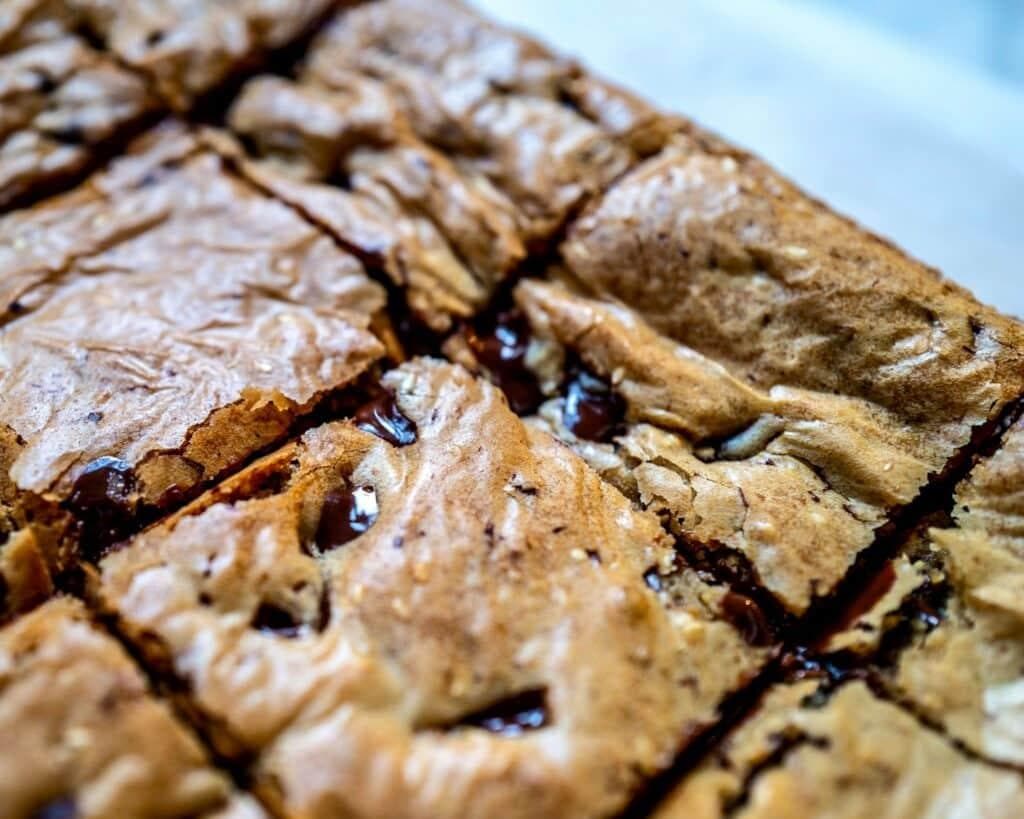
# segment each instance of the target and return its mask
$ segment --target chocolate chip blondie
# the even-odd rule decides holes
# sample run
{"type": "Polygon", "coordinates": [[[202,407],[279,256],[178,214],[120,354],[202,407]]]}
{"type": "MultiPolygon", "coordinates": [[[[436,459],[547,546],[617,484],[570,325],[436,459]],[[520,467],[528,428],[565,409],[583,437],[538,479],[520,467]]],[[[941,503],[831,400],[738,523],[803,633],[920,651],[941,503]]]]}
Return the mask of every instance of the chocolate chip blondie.
{"type": "Polygon", "coordinates": [[[285,816],[510,816],[612,814],[646,776],[667,765],[685,736],[713,723],[718,705],[755,673],[768,651],[751,647],[716,614],[725,590],[710,586],[677,562],[669,540],[654,517],[632,510],[628,501],[556,440],[522,423],[495,389],[450,364],[419,359],[386,374],[382,385],[391,392],[348,422],[314,429],[295,444],[261,461],[100,563],[100,604],[154,665],[169,667],[188,689],[198,720],[209,723],[222,753],[255,756],[256,791],[285,816]],[[307,776],[315,758],[318,777],[307,776]]]}
{"type": "Polygon", "coordinates": [[[1024,803],[1024,782],[1019,774],[980,763],[959,751],[948,739],[924,727],[901,708],[874,695],[863,682],[852,682],[829,695],[821,696],[814,681],[783,683],[769,690],[749,721],[728,737],[710,758],[681,784],[654,816],[658,819],[716,819],[727,816],[746,819],[807,816],[837,818],[875,816],[889,819],[949,815],[980,817],[1013,817],[1024,803]]]}
{"type": "Polygon", "coordinates": [[[0,726],[0,819],[113,816],[222,819],[589,817],[1016,817],[1024,814],[1024,493],[1024,327],[810,197],[755,157],[597,77],[535,39],[489,21],[458,0],[0,1],[0,726]]]}
{"type": "Polygon", "coordinates": [[[25,200],[80,172],[105,152],[115,149],[119,136],[135,131],[158,105],[145,80],[122,68],[116,60],[94,48],[77,30],[71,10],[62,4],[5,0],[0,6],[0,210],[25,200]]]}
{"type": "Polygon", "coordinates": [[[0,420],[10,431],[9,476],[19,490],[67,505],[86,525],[85,541],[115,540],[129,531],[138,517],[178,501],[280,438],[331,393],[353,382],[385,352],[369,328],[385,303],[384,291],[367,277],[359,263],[281,204],[266,198],[224,169],[222,161],[176,125],[149,134],[136,150],[77,190],[1,220],[0,280],[5,364],[0,380],[4,397],[0,420]]]}
{"type": "Polygon", "coordinates": [[[146,680],[118,643],[92,622],[82,603],[66,598],[56,598],[0,630],[0,722],[6,739],[0,747],[0,802],[4,816],[77,817],[84,819],[119,816],[144,818],[194,816],[209,819],[255,819],[266,815],[250,797],[238,793],[224,773],[214,768],[201,743],[167,705],[153,698],[146,680]]]}
{"type": "Polygon", "coordinates": [[[1007,433],[1003,448],[979,462],[957,489],[951,519],[915,534],[881,573],[872,600],[822,647],[824,654],[848,665],[854,663],[869,671],[876,682],[975,753],[1011,765],[1024,766],[1024,636],[1021,630],[1024,602],[1020,593],[1024,579],[1024,499],[1020,496],[1024,469],[1024,422],[1018,421],[1007,433]]]}

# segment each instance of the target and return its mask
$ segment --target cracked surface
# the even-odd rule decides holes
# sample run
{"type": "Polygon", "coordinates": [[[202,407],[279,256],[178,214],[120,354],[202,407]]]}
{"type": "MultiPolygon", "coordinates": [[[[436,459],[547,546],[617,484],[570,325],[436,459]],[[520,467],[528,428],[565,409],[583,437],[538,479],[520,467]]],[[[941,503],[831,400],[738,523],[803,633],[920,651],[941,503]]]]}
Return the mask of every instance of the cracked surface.
{"type": "Polygon", "coordinates": [[[225,173],[215,155],[201,151],[185,132],[173,126],[148,138],[138,150],[72,193],[0,220],[0,302],[6,306],[0,337],[0,420],[12,433],[9,475],[18,488],[65,501],[74,494],[76,483],[101,458],[114,458],[133,471],[141,501],[158,505],[190,491],[282,436],[292,421],[310,409],[321,395],[349,383],[383,354],[383,347],[368,330],[372,316],[384,307],[384,292],[366,277],[360,265],[286,207],[260,195],[225,173]]]}
{"type": "Polygon", "coordinates": [[[535,41],[489,22],[461,3],[424,0],[388,0],[359,7],[339,15],[318,38],[310,52],[305,77],[326,87],[344,86],[352,72],[380,79],[387,85],[416,132],[464,164],[485,174],[517,208],[520,226],[528,243],[553,237],[567,217],[588,195],[599,191],[631,165],[636,145],[656,151],[670,126],[651,108],[627,93],[583,76],[579,67],[535,41]]]}
{"type": "Polygon", "coordinates": [[[0,728],[6,738],[0,747],[0,801],[4,817],[75,816],[84,819],[118,816],[158,819],[188,816],[222,819],[257,819],[264,814],[250,799],[234,793],[227,776],[212,767],[202,746],[167,706],[152,697],[144,678],[118,644],[95,626],[80,602],[59,597],[0,631],[0,728]]]}
{"type": "Polygon", "coordinates": [[[908,819],[916,817],[1011,817],[1024,808],[1024,779],[1018,774],[981,764],[962,755],[941,736],[925,728],[898,707],[876,697],[861,681],[844,685],[823,704],[808,701],[818,685],[813,681],[777,685],[768,691],[750,718],[728,737],[708,761],[688,777],[655,815],[656,819],[716,819],[727,816],[746,819],[794,817],[908,819]]]}
{"type": "Polygon", "coordinates": [[[599,79],[537,41],[489,22],[457,0],[155,2],[0,0],[0,210],[0,259],[0,725],[0,815],[28,819],[76,816],[303,817],[643,816],[660,794],[678,785],[657,817],[1015,817],[1024,813],[1022,421],[994,445],[1024,390],[1024,328],[809,198],[755,158],[599,79]],[[193,123],[158,126],[126,152],[118,147],[168,106],[193,123]],[[125,154],[73,191],[24,208],[113,154],[125,154]],[[951,487],[983,451],[947,516],[951,487]],[[449,357],[404,363],[406,349],[449,357]]]}
{"type": "Polygon", "coordinates": [[[362,256],[385,270],[394,283],[404,289],[409,306],[423,323],[437,331],[449,330],[452,318],[466,318],[484,307],[500,283],[526,256],[514,206],[479,173],[460,166],[417,138],[401,115],[391,94],[382,83],[354,75],[330,88],[269,77],[255,79],[246,86],[229,114],[229,124],[253,149],[260,161],[242,163],[242,168],[255,182],[302,210],[362,256]]]}
{"type": "Polygon", "coordinates": [[[148,531],[102,562],[101,599],[153,661],[167,661],[188,685],[197,710],[215,726],[224,748],[254,754],[257,789],[290,816],[593,816],[614,814],[646,776],[669,764],[683,739],[714,720],[717,704],[757,671],[766,651],[753,649],[715,615],[722,593],[675,566],[673,553],[657,521],[636,511],[566,448],[513,415],[496,389],[452,365],[420,359],[384,376],[399,409],[418,428],[417,442],[401,448],[344,423],[308,432],[300,443],[256,465],[169,522],[148,531]],[[379,515],[364,534],[336,549],[322,550],[318,534],[336,508],[324,498],[349,486],[373,493],[379,515]],[[525,692],[544,691],[543,726],[510,736],[469,717],[525,692]],[[247,500],[266,470],[288,472],[280,492],[247,500]],[[268,607],[288,613],[269,625],[268,607]],[[656,592],[646,573],[664,575],[656,592]]]}
{"type": "Polygon", "coordinates": [[[829,649],[848,648],[865,655],[892,693],[977,753],[996,761],[1024,767],[1024,568],[1024,422],[1019,421],[1008,431],[1002,450],[980,462],[957,490],[953,520],[948,527],[931,529],[926,536],[916,539],[905,555],[897,559],[904,582],[897,584],[849,630],[833,637],[829,649]],[[938,609],[932,601],[921,602],[923,588],[941,586],[945,589],[938,609]],[[916,628],[903,637],[894,632],[916,617],[916,628]],[[893,648],[882,650],[892,641],[899,640],[893,648]],[[863,622],[874,623],[875,628],[865,629],[863,622]]]}
{"type": "Polygon", "coordinates": [[[228,3],[203,0],[151,0],[147,2],[107,2],[103,0],[65,0],[65,8],[100,38],[120,60],[152,78],[162,95],[177,109],[186,109],[194,100],[242,70],[295,40],[333,5],[332,0],[238,0],[228,3]]]}
{"type": "Polygon", "coordinates": [[[683,137],[630,174],[574,223],[563,248],[569,274],[590,290],[622,300],[665,336],[723,363],[736,377],[766,389],[781,385],[834,392],[868,400],[910,423],[930,430],[937,456],[968,442],[971,427],[992,418],[1000,406],[1020,395],[1022,387],[1022,325],[980,304],[965,291],[806,196],[756,158],[683,137]]]}
{"type": "Polygon", "coordinates": [[[893,510],[911,502],[932,474],[942,472],[951,453],[929,426],[909,424],[902,416],[864,399],[780,385],[765,389],[740,379],[718,361],[659,333],[628,308],[576,295],[561,284],[525,280],[515,290],[515,299],[532,329],[532,348],[526,355],[551,400],[540,409],[536,422],[568,442],[624,493],[661,516],[674,533],[703,545],[741,552],[757,572],[758,579],[790,612],[803,613],[816,597],[827,595],[844,576],[859,552],[871,544],[893,510]],[[569,356],[607,383],[624,401],[624,426],[605,441],[584,440],[566,423],[565,372],[569,356]]]}
{"type": "Polygon", "coordinates": [[[255,181],[297,207],[388,273],[406,291],[410,306],[421,322],[439,332],[479,311],[530,250],[549,244],[573,212],[646,153],[656,150],[674,125],[638,99],[585,75],[579,67],[532,40],[489,23],[460,3],[388,0],[343,12],[317,37],[296,83],[266,76],[249,82],[227,118],[256,161],[242,165],[255,181]]]}
{"type": "Polygon", "coordinates": [[[4,0],[0,5],[0,209],[77,173],[94,160],[108,141],[130,130],[157,106],[145,83],[74,34],[68,10],[56,4],[4,0]]]}

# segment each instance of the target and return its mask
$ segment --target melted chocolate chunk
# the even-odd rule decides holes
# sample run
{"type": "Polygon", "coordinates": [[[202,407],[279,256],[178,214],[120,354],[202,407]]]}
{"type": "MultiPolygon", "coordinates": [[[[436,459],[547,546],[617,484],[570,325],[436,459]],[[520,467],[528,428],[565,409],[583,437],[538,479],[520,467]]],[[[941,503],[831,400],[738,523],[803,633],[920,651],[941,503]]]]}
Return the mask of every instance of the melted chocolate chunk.
{"type": "Polygon", "coordinates": [[[136,494],[137,482],[131,466],[125,461],[111,457],[101,457],[90,463],[75,481],[67,505],[82,523],[82,551],[89,560],[98,560],[109,545],[130,534],[135,517],[137,502],[136,494]]]}
{"type": "Polygon", "coordinates": [[[886,622],[883,626],[884,630],[874,662],[883,667],[894,665],[903,649],[917,639],[937,628],[945,618],[952,587],[948,579],[943,576],[936,579],[928,578],[904,600],[894,616],[886,618],[886,622]]]}
{"type": "Polygon", "coordinates": [[[31,815],[31,819],[75,819],[78,815],[75,800],[69,797],[65,797],[51,802],[37,810],[31,815]]]}
{"type": "Polygon", "coordinates": [[[36,90],[42,93],[47,94],[51,93],[56,90],[58,84],[56,80],[47,73],[36,68],[33,72],[35,79],[35,86],[36,90]]]}
{"type": "Polygon", "coordinates": [[[358,409],[355,414],[356,427],[377,436],[395,446],[406,446],[414,443],[417,439],[417,428],[414,422],[402,413],[395,402],[394,396],[385,391],[358,409]]]}
{"type": "Polygon", "coordinates": [[[563,422],[570,431],[579,438],[594,441],[606,441],[610,439],[623,420],[625,413],[625,402],[607,383],[585,371],[579,371],[567,386],[563,414],[563,422]]]}
{"type": "Polygon", "coordinates": [[[870,682],[870,675],[861,663],[861,658],[852,652],[843,651],[825,655],[814,654],[810,649],[800,646],[786,653],[780,660],[780,670],[784,679],[788,681],[798,681],[810,679],[818,679],[822,681],[819,688],[803,699],[802,705],[806,707],[821,707],[826,703],[835,689],[848,681],[858,679],[870,682]]]}
{"type": "Polygon", "coordinates": [[[644,581],[648,588],[656,592],[661,592],[663,589],[663,584],[662,577],[657,569],[653,567],[644,572],[643,577],[644,581]]]}
{"type": "Polygon", "coordinates": [[[50,136],[60,142],[65,144],[76,145],[84,144],[88,141],[84,129],[79,125],[74,123],[70,123],[59,128],[53,129],[49,132],[50,136]]]}
{"type": "Polygon", "coordinates": [[[513,411],[520,415],[532,413],[541,404],[543,397],[535,376],[525,363],[530,339],[529,326],[522,314],[514,310],[499,312],[492,318],[482,320],[478,326],[466,328],[464,335],[477,360],[488,372],[494,381],[504,393],[513,411]]]}
{"type": "Polygon", "coordinates": [[[754,646],[768,646],[774,642],[774,633],[761,607],[752,599],[744,595],[730,591],[724,596],[721,606],[721,612],[724,619],[736,628],[747,643],[754,646]]]}
{"type": "Polygon", "coordinates": [[[357,487],[328,493],[325,498],[316,535],[316,546],[323,552],[335,549],[351,541],[368,530],[378,518],[378,508],[376,494],[372,487],[357,487]]]}
{"type": "Polygon", "coordinates": [[[460,721],[459,725],[479,728],[495,734],[511,738],[517,737],[528,731],[540,729],[549,723],[549,718],[546,700],[546,692],[542,690],[532,690],[515,695],[460,721]]]}
{"type": "Polygon", "coordinates": [[[272,603],[262,602],[251,622],[252,627],[260,631],[286,638],[296,638],[301,634],[302,624],[288,611],[272,603]]]}
{"type": "Polygon", "coordinates": [[[863,590],[843,613],[836,628],[837,631],[845,631],[853,626],[879,602],[892,587],[896,579],[895,566],[891,561],[886,563],[881,572],[870,580],[863,590]]]}

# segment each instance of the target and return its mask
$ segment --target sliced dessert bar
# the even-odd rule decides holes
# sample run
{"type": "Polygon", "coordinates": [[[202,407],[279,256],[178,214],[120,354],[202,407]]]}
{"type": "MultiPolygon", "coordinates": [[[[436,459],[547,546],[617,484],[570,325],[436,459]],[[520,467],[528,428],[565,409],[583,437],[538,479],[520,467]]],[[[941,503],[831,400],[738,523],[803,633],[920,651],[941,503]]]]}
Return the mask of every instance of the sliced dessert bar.
{"type": "Polygon", "coordinates": [[[759,160],[711,141],[677,135],[670,146],[623,178],[573,225],[562,248],[569,275],[592,295],[616,299],[637,311],[658,333],[721,363],[736,377],[763,390],[782,385],[828,392],[869,401],[907,423],[930,430],[935,458],[943,462],[951,450],[968,442],[972,427],[989,421],[1005,403],[1021,396],[1024,367],[1024,326],[978,303],[969,293],[805,195],[759,160]]]}
{"type": "Polygon", "coordinates": [[[368,327],[384,306],[384,291],[368,279],[359,263],[284,205],[267,198],[227,172],[216,155],[202,150],[183,129],[172,125],[147,136],[138,149],[73,192],[0,219],[0,423],[5,428],[3,458],[16,506],[29,494],[69,507],[85,522],[87,548],[121,537],[139,515],[179,503],[203,485],[281,438],[296,421],[337,390],[351,384],[383,354],[383,347],[368,327]]]}
{"type": "Polygon", "coordinates": [[[486,306],[500,282],[523,261],[526,252],[517,228],[515,208],[479,172],[463,168],[416,137],[383,83],[353,75],[343,88],[328,88],[271,77],[254,79],[244,89],[228,115],[229,123],[257,162],[241,162],[242,169],[259,185],[296,206],[371,264],[381,268],[404,291],[408,305],[420,321],[438,332],[450,329],[453,318],[467,318],[486,306]]]}
{"type": "Polygon", "coordinates": [[[482,17],[458,0],[386,0],[357,7],[339,14],[317,38],[309,54],[303,79],[329,87],[345,87],[354,73],[377,79],[385,83],[417,133],[463,164],[480,170],[517,206],[524,235],[532,243],[546,243],[590,194],[597,193],[641,156],[658,150],[677,123],[626,92],[587,75],[576,63],[552,52],[540,43],[482,17]]]}
{"type": "Polygon", "coordinates": [[[790,817],[805,819],[922,819],[942,816],[1015,817],[1024,809],[1024,779],[1020,774],[983,764],[961,753],[947,739],[923,726],[900,708],[876,697],[862,681],[850,682],[824,695],[811,680],[772,686],[755,712],[733,732],[704,764],[686,778],[654,815],[655,819],[782,819],[790,817]]]}
{"type": "Polygon", "coordinates": [[[1024,422],[1019,421],[1008,432],[1002,450],[979,462],[957,491],[953,520],[914,538],[876,581],[874,594],[820,650],[825,660],[863,668],[900,700],[977,754],[1024,769],[1024,422]]]}
{"type": "Polygon", "coordinates": [[[105,0],[64,0],[62,6],[124,63],[151,77],[164,98],[178,109],[186,111],[195,100],[246,69],[250,70],[272,53],[288,46],[303,36],[337,3],[333,0],[235,0],[231,2],[206,2],[202,0],[149,0],[145,2],[109,2],[105,0]]]}
{"type": "Polygon", "coordinates": [[[229,113],[228,122],[256,161],[244,166],[259,184],[297,206],[343,241],[382,268],[405,290],[414,313],[434,330],[448,330],[452,319],[465,319],[487,305],[498,285],[522,265],[526,253],[546,250],[576,210],[639,159],[662,145],[674,123],[633,97],[585,74],[575,63],[553,54],[537,42],[483,19],[461,3],[387,0],[340,12],[315,41],[295,81],[265,76],[249,83],[229,113]]]}
{"type": "Polygon", "coordinates": [[[611,815],[621,808],[645,777],[669,765],[680,748],[715,720],[720,702],[756,674],[769,652],[751,646],[717,614],[726,590],[707,586],[679,563],[656,519],[637,511],[565,446],[515,417],[496,388],[451,365],[420,358],[384,376],[385,391],[346,423],[326,424],[249,468],[104,559],[94,580],[97,600],[152,663],[177,677],[195,714],[225,753],[252,761],[257,791],[285,816],[560,817],[611,815]]]}
{"type": "Polygon", "coordinates": [[[91,622],[82,604],[67,598],[57,598],[0,630],[0,730],[5,738],[0,745],[0,813],[7,819],[36,819],[43,817],[174,819],[186,816],[207,819],[261,819],[265,814],[252,799],[236,792],[227,776],[214,768],[197,739],[150,690],[147,681],[119,644],[91,622]]]}
{"type": "Polygon", "coordinates": [[[111,148],[118,138],[136,129],[157,104],[143,80],[100,53],[75,33],[72,16],[67,8],[57,4],[5,0],[0,6],[0,210],[37,196],[77,174],[111,148]]]}
{"type": "Polygon", "coordinates": [[[855,559],[907,505],[1024,392],[1024,328],[976,302],[970,296],[776,181],[748,203],[743,194],[754,184],[735,157],[689,154],[675,147],[625,177],[572,228],[565,246],[566,266],[552,271],[562,282],[523,281],[513,295],[520,312],[479,321],[447,345],[450,355],[491,373],[521,411],[530,412],[544,395],[555,399],[540,409],[540,422],[572,445],[631,498],[657,512],[697,557],[735,575],[753,575],[789,612],[799,614],[835,588],[855,559]]]}

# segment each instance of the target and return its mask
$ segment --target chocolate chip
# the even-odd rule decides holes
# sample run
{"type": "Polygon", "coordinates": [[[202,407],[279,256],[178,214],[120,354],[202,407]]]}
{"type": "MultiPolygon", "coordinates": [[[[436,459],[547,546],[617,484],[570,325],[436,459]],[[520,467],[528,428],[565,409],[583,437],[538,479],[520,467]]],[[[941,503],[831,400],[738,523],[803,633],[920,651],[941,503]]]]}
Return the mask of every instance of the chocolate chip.
{"type": "Polygon", "coordinates": [[[382,393],[358,409],[355,414],[356,426],[396,446],[406,446],[414,443],[417,439],[417,428],[414,422],[402,413],[395,402],[394,396],[386,392],[382,393]]]}
{"type": "Polygon", "coordinates": [[[773,630],[760,606],[752,599],[744,595],[731,591],[726,593],[722,601],[721,610],[722,616],[739,631],[746,642],[754,646],[768,646],[774,642],[773,630]]]}
{"type": "Polygon", "coordinates": [[[67,504],[82,524],[83,553],[91,560],[98,560],[106,546],[124,537],[130,532],[134,520],[137,502],[136,494],[137,482],[131,466],[121,459],[105,456],[90,462],[75,481],[67,504]]]}
{"type": "Polygon", "coordinates": [[[316,546],[323,552],[335,549],[351,541],[368,530],[378,518],[378,506],[374,488],[366,486],[329,492],[325,497],[316,534],[316,546]]]}
{"type": "Polygon", "coordinates": [[[37,69],[33,71],[35,79],[35,89],[41,93],[47,94],[53,92],[57,87],[57,83],[55,79],[43,71],[37,69]]]}
{"type": "Polygon", "coordinates": [[[165,37],[165,32],[160,30],[154,30],[147,35],[145,39],[145,43],[147,47],[154,47],[160,43],[165,37]]]}
{"type": "Polygon", "coordinates": [[[104,415],[102,412],[94,411],[90,411],[86,416],[86,420],[92,423],[99,423],[103,419],[104,415]]]}
{"type": "Polygon", "coordinates": [[[48,134],[61,143],[75,145],[79,145],[87,142],[87,137],[84,129],[79,124],[73,123],[69,123],[59,128],[48,130],[48,134]]]}
{"type": "Polygon", "coordinates": [[[343,169],[338,167],[325,179],[325,184],[338,188],[345,191],[353,191],[353,184],[351,176],[343,169]]]}
{"type": "Polygon", "coordinates": [[[31,815],[30,819],[75,819],[78,815],[75,800],[69,797],[63,797],[49,803],[38,809],[31,815]]]}
{"type": "Polygon", "coordinates": [[[608,384],[585,371],[581,371],[568,383],[563,411],[563,422],[570,431],[579,438],[596,441],[605,441],[610,439],[621,422],[625,413],[625,401],[613,391],[608,384]]]}
{"type": "Polygon", "coordinates": [[[266,633],[271,633],[281,637],[290,638],[298,637],[302,630],[302,624],[288,611],[272,603],[262,602],[254,616],[251,624],[253,628],[266,633]]]}
{"type": "Polygon", "coordinates": [[[865,680],[869,678],[868,670],[862,666],[862,658],[854,652],[842,651],[829,654],[819,654],[804,646],[798,646],[786,652],[781,658],[779,667],[784,679],[791,682],[812,679],[822,680],[822,686],[804,702],[808,705],[821,704],[821,698],[845,682],[856,679],[865,680]]]}
{"type": "Polygon", "coordinates": [[[663,589],[663,584],[661,576],[657,569],[653,567],[644,572],[643,577],[645,584],[652,590],[656,592],[661,592],[663,589]]]}
{"type": "Polygon", "coordinates": [[[517,737],[528,731],[540,729],[549,723],[549,717],[545,691],[541,689],[528,691],[509,697],[481,711],[460,720],[459,725],[479,728],[498,735],[511,738],[517,737]]]}
{"type": "Polygon", "coordinates": [[[519,311],[509,310],[481,320],[475,327],[466,327],[464,335],[479,364],[486,369],[493,380],[504,393],[513,411],[521,415],[531,413],[539,406],[543,399],[536,377],[526,364],[526,356],[531,336],[529,325],[519,311]]]}

